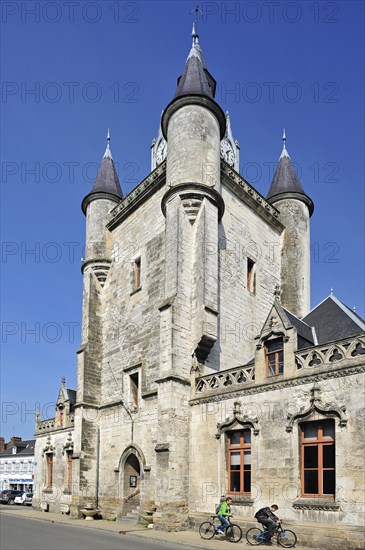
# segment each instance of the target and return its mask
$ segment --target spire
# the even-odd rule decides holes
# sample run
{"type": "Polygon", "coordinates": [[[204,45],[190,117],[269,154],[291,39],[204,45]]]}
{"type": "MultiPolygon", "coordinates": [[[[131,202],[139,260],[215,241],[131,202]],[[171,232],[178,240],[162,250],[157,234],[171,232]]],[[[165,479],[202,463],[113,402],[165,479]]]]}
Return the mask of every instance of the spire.
{"type": "Polygon", "coordinates": [[[115,167],[110,148],[110,133],[108,129],[107,140],[107,145],[95,183],[90,193],[83,198],[82,209],[85,215],[87,206],[92,200],[100,198],[112,200],[117,203],[123,198],[123,195],[119,180],[115,167]]]}
{"type": "Polygon", "coordinates": [[[110,148],[110,132],[108,128],[107,139],[107,145],[103,158],[109,158],[113,160],[110,148]]]}
{"type": "Polygon", "coordinates": [[[195,46],[193,45],[198,43],[198,41],[199,35],[197,33],[195,27],[195,22],[193,22],[192,33],[192,46],[195,46]]]}
{"type": "Polygon", "coordinates": [[[186,61],[182,75],[178,79],[178,83],[176,92],[174,98],[190,95],[206,96],[213,99],[215,95],[216,81],[212,76],[207,69],[202,50],[198,40],[199,37],[196,31],[196,26],[194,21],[192,31],[192,46],[186,61]]]}
{"type": "Polygon", "coordinates": [[[290,157],[286,148],[286,134],[284,128],[282,140],[283,142],[283,147],[267,197],[270,202],[274,203],[278,200],[286,198],[295,198],[307,204],[310,215],[313,213],[314,207],[312,200],[307,196],[300,182],[296,172],[292,164],[290,157]]]}
{"type": "Polygon", "coordinates": [[[279,160],[282,158],[286,157],[290,159],[290,157],[286,149],[286,138],[285,127],[283,130],[283,135],[282,139],[283,143],[283,147],[282,152],[279,158],[279,160]]]}

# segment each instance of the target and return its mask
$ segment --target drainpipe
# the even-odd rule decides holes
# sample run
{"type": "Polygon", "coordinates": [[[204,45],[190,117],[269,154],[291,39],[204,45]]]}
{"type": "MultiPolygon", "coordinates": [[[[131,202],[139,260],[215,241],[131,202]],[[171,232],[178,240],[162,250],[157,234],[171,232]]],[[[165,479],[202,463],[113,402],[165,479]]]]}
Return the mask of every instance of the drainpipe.
{"type": "Polygon", "coordinates": [[[100,427],[98,427],[97,432],[97,442],[96,467],[96,509],[98,509],[99,505],[99,498],[98,493],[99,495],[99,474],[100,454],[100,427]]]}

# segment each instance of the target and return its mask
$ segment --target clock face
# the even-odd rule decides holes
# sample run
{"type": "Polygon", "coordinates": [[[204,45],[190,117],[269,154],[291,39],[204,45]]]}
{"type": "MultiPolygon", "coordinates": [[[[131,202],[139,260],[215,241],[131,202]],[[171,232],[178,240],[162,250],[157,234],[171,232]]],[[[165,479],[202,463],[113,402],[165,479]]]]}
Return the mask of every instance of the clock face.
{"type": "Polygon", "coordinates": [[[221,156],[230,166],[234,166],[234,161],[235,161],[233,148],[231,144],[227,139],[223,139],[221,142],[221,156]]]}
{"type": "Polygon", "coordinates": [[[163,139],[161,139],[158,145],[156,155],[156,164],[158,165],[162,163],[165,159],[167,154],[167,144],[165,140],[163,139]]]}

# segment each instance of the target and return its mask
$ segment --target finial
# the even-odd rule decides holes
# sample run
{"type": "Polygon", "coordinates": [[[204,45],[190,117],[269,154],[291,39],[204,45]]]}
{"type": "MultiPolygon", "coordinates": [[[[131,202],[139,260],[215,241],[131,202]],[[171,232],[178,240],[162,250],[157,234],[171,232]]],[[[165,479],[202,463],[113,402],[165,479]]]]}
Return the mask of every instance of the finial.
{"type": "Polygon", "coordinates": [[[62,376],[61,382],[62,386],[65,386],[65,376],[62,376]]]}
{"type": "Polygon", "coordinates": [[[288,153],[286,149],[286,138],[285,127],[283,130],[283,135],[282,139],[283,143],[283,147],[282,152],[280,156],[280,159],[285,157],[290,158],[288,153]]]}
{"type": "Polygon", "coordinates": [[[108,158],[112,159],[112,157],[110,147],[110,132],[108,127],[107,138],[107,145],[103,158],[108,158]]]}
{"type": "Polygon", "coordinates": [[[353,306],[353,311],[356,312],[356,306],[353,306]]]}
{"type": "Polygon", "coordinates": [[[334,291],[332,287],[330,289],[330,295],[332,296],[333,295],[333,291],[334,291]]]}
{"type": "Polygon", "coordinates": [[[193,46],[198,43],[198,40],[199,36],[196,30],[196,26],[198,22],[198,18],[199,12],[202,16],[203,14],[203,13],[200,9],[198,4],[196,7],[196,8],[190,11],[190,14],[195,13],[195,21],[193,21],[192,34],[193,43],[192,44],[193,46]]]}

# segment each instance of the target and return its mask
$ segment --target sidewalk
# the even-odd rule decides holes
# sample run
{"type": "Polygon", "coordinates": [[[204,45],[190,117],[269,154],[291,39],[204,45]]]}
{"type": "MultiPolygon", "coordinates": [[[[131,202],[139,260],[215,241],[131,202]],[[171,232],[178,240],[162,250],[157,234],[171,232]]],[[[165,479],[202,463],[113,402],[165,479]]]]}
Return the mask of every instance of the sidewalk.
{"type": "MultiPolygon", "coordinates": [[[[124,521],[115,522],[103,520],[87,521],[83,519],[73,519],[66,515],[52,513],[35,510],[29,507],[0,505],[0,509],[1,513],[22,517],[26,517],[42,521],[48,521],[54,523],[86,527],[91,529],[104,530],[111,532],[118,533],[122,536],[127,534],[136,537],[140,537],[163,541],[166,543],[170,542],[179,544],[188,548],[200,548],[222,550],[232,548],[229,542],[220,537],[216,537],[212,540],[204,542],[196,531],[190,531],[168,532],[150,529],[140,525],[124,521]]],[[[239,544],[247,548],[252,548],[246,541],[244,535],[239,544]]],[[[309,550],[301,546],[297,545],[295,550],[309,550]]],[[[281,548],[273,542],[273,548],[281,548]]]]}

